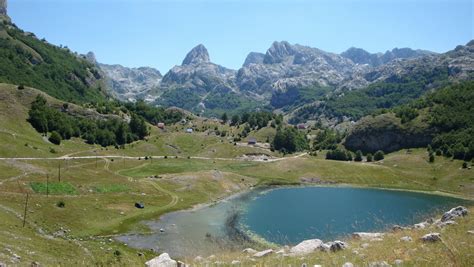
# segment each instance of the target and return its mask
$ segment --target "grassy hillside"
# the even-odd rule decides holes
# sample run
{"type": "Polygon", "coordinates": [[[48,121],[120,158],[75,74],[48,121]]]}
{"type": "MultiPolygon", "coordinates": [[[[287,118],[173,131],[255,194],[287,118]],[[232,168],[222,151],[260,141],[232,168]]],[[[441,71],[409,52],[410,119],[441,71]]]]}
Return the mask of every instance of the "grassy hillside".
{"type": "Polygon", "coordinates": [[[67,47],[58,47],[50,44],[46,41],[37,39],[33,33],[28,33],[23,31],[5,19],[0,21],[0,70],[0,82],[35,87],[59,99],[74,103],[79,103],[101,101],[105,100],[105,96],[102,79],[98,69],[92,64],[75,53],[71,52],[67,47]]]}

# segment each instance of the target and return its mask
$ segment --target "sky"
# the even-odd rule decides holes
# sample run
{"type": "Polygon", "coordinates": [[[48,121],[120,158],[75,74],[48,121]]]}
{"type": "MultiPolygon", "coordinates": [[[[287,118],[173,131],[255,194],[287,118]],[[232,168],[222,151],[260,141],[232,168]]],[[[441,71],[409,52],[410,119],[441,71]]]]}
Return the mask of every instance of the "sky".
{"type": "Polygon", "coordinates": [[[274,41],[286,41],[319,48],[326,51],[340,53],[351,47],[359,47],[371,52],[384,52],[393,48],[407,47],[441,52],[445,52],[474,39],[473,0],[270,0],[84,0],[8,0],[8,14],[19,27],[57,45],[66,45],[72,50],[81,53],[94,52],[100,63],[119,64],[129,67],[148,66],[158,68],[163,74],[175,65],[180,65],[186,54],[196,45],[202,43],[207,47],[212,62],[234,69],[241,67],[247,54],[252,51],[265,53],[274,41]]]}

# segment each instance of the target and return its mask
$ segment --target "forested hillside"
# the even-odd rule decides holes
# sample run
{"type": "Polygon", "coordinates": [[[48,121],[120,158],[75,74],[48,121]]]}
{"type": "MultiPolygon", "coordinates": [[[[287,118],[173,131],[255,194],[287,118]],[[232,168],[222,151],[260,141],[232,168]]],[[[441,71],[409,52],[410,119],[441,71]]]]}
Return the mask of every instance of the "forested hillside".
{"type": "Polygon", "coordinates": [[[5,16],[0,22],[0,82],[33,87],[41,90],[56,98],[66,101],[76,103],[83,103],[104,100],[105,96],[103,83],[101,75],[98,69],[92,64],[75,53],[71,52],[67,47],[58,47],[50,44],[45,40],[40,40],[32,33],[25,32],[18,28],[5,16]]]}

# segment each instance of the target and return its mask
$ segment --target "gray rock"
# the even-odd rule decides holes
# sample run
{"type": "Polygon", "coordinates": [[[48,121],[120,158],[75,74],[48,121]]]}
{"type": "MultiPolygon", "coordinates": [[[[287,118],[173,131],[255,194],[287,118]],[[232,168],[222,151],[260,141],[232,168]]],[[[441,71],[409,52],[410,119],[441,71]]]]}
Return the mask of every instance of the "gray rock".
{"type": "Polygon", "coordinates": [[[273,249],[269,249],[265,250],[258,252],[253,255],[253,257],[259,258],[267,256],[273,253],[274,252],[273,249]]]}
{"type": "Polygon", "coordinates": [[[446,221],[440,221],[436,223],[436,226],[440,228],[443,228],[450,225],[454,225],[458,224],[454,221],[452,220],[448,220],[446,221]]]}
{"type": "Polygon", "coordinates": [[[354,267],[354,266],[351,262],[347,262],[343,264],[342,267],[354,267]]]}
{"type": "Polygon", "coordinates": [[[352,234],[352,237],[356,239],[366,240],[370,240],[379,239],[384,237],[384,233],[374,233],[360,232],[356,232],[352,234]]]}
{"type": "Polygon", "coordinates": [[[377,262],[373,262],[369,263],[369,265],[367,266],[372,267],[387,267],[392,266],[385,261],[379,261],[377,262]]]}
{"type": "Polygon", "coordinates": [[[441,237],[440,233],[430,233],[428,234],[427,234],[421,237],[421,240],[424,242],[434,242],[441,241],[441,237]]]}
{"type": "Polygon", "coordinates": [[[360,245],[362,246],[361,247],[365,249],[371,246],[370,245],[369,243],[364,243],[360,245]]]}
{"type": "Polygon", "coordinates": [[[204,261],[204,258],[201,256],[197,256],[194,258],[194,262],[200,262],[204,261]]]}
{"type": "Polygon", "coordinates": [[[241,252],[248,254],[254,254],[258,252],[257,250],[251,248],[247,248],[245,249],[241,252]]]}
{"type": "Polygon", "coordinates": [[[7,0],[0,0],[0,15],[2,15],[6,16],[7,14],[7,0]]]}
{"type": "Polygon", "coordinates": [[[399,266],[403,264],[403,260],[399,259],[397,259],[394,261],[394,265],[399,266]]]}
{"type": "Polygon", "coordinates": [[[204,45],[200,44],[199,44],[190,51],[186,56],[182,63],[182,65],[189,65],[193,64],[206,63],[210,62],[210,59],[209,54],[207,50],[204,45]]]}
{"type": "Polygon", "coordinates": [[[239,265],[242,263],[238,260],[234,260],[230,263],[233,265],[239,265]]]}
{"type": "Polygon", "coordinates": [[[156,257],[151,260],[146,262],[145,265],[148,267],[177,267],[178,265],[176,261],[170,258],[171,257],[167,254],[169,253],[162,253],[162,254],[157,257],[156,257]]]}
{"type": "Polygon", "coordinates": [[[468,209],[462,206],[457,206],[459,207],[456,207],[443,214],[443,215],[441,218],[441,222],[444,222],[456,219],[456,218],[466,216],[468,213],[468,209]]]}
{"type": "Polygon", "coordinates": [[[326,243],[321,245],[320,248],[323,251],[327,251],[334,252],[345,249],[347,246],[348,245],[344,242],[337,240],[332,242],[326,243]]]}
{"type": "Polygon", "coordinates": [[[400,241],[407,242],[411,242],[412,240],[413,239],[409,236],[405,236],[403,237],[402,238],[401,236],[400,241]]]}
{"type": "Polygon", "coordinates": [[[474,234],[474,230],[468,230],[467,233],[470,234],[474,234]]]}
{"type": "Polygon", "coordinates": [[[323,243],[321,240],[317,239],[311,239],[309,240],[305,240],[301,242],[295,246],[290,249],[290,253],[291,255],[300,256],[308,254],[316,251],[320,249],[320,248],[323,243]]]}
{"type": "Polygon", "coordinates": [[[244,62],[243,67],[247,67],[248,66],[251,64],[263,64],[264,59],[265,55],[266,54],[254,52],[252,52],[248,54],[244,62]]]}

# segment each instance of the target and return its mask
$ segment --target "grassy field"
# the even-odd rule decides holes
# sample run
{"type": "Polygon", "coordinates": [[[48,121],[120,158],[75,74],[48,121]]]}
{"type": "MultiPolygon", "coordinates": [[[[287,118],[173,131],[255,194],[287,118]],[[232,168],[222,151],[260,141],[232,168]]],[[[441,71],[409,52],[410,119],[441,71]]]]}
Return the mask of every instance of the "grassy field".
{"type": "MultiPolygon", "coordinates": [[[[155,256],[156,252],[135,250],[113,240],[113,235],[130,231],[145,232],[150,230],[140,221],[159,217],[164,213],[189,208],[201,203],[215,202],[227,196],[260,185],[299,184],[302,178],[316,178],[342,185],[412,190],[453,195],[470,199],[474,199],[474,171],[461,168],[462,162],[438,157],[430,164],[425,150],[400,151],[387,155],[384,161],[375,163],[327,161],[323,151],[317,157],[307,156],[293,158],[289,154],[283,161],[261,162],[236,160],[239,156],[249,153],[264,153],[277,157],[282,155],[264,149],[234,145],[231,137],[216,136],[210,129],[218,128],[237,133],[238,129],[201,119],[191,122],[198,131],[192,134],[183,133],[187,125],[171,125],[164,131],[153,127],[150,138],[128,145],[125,149],[105,148],[88,145],[78,139],[63,141],[60,146],[54,146],[34,130],[27,121],[27,108],[38,92],[33,89],[17,90],[14,86],[0,85],[0,157],[34,157],[47,158],[65,156],[94,156],[88,159],[0,160],[0,261],[9,265],[28,265],[35,260],[45,266],[107,265],[126,266],[141,266],[146,261],[155,256]],[[99,158],[106,155],[129,156],[133,158],[99,158]],[[23,228],[25,203],[28,193],[28,204],[25,223],[23,228]],[[134,208],[136,202],[145,203],[145,209],[134,208]],[[205,157],[209,159],[193,159],[187,157],[205,157]],[[145,161],[144,156],[156,156],[145,161]],[[52,147],[57,153],[50,153],[52,147]]],[[[467,229],[474,230],[474,221],[470,215],[456,225],[445,229],[443,244],[423,245],[418,242],[402,244],[397,241],[400,235],[409,234],[416,238],[425,232],[397,233],[362,251],[365,257],[353,254],[352,249],[334,254],[318,253],[304,259],[271,257],[252,263],[260,266],[313,264],[340,265],[348,260],[358,265],[379,259],[389,261],[400,258],[414,266],[443,265],[465,266],[473,260],[472,235],[465,238],[467,229]],[[464,245],[456,241],[469,238],[464,245]]],[[[230,252],[217,257],[226,262],[237,259],[250,264],[241,253],[230,252]]],[[[274,129],[267,128],[250,134],[262,141],[274,133],[274,129]]],[[[359,248],[359,241],[351,241],[351,248],[359,248]]]]}

